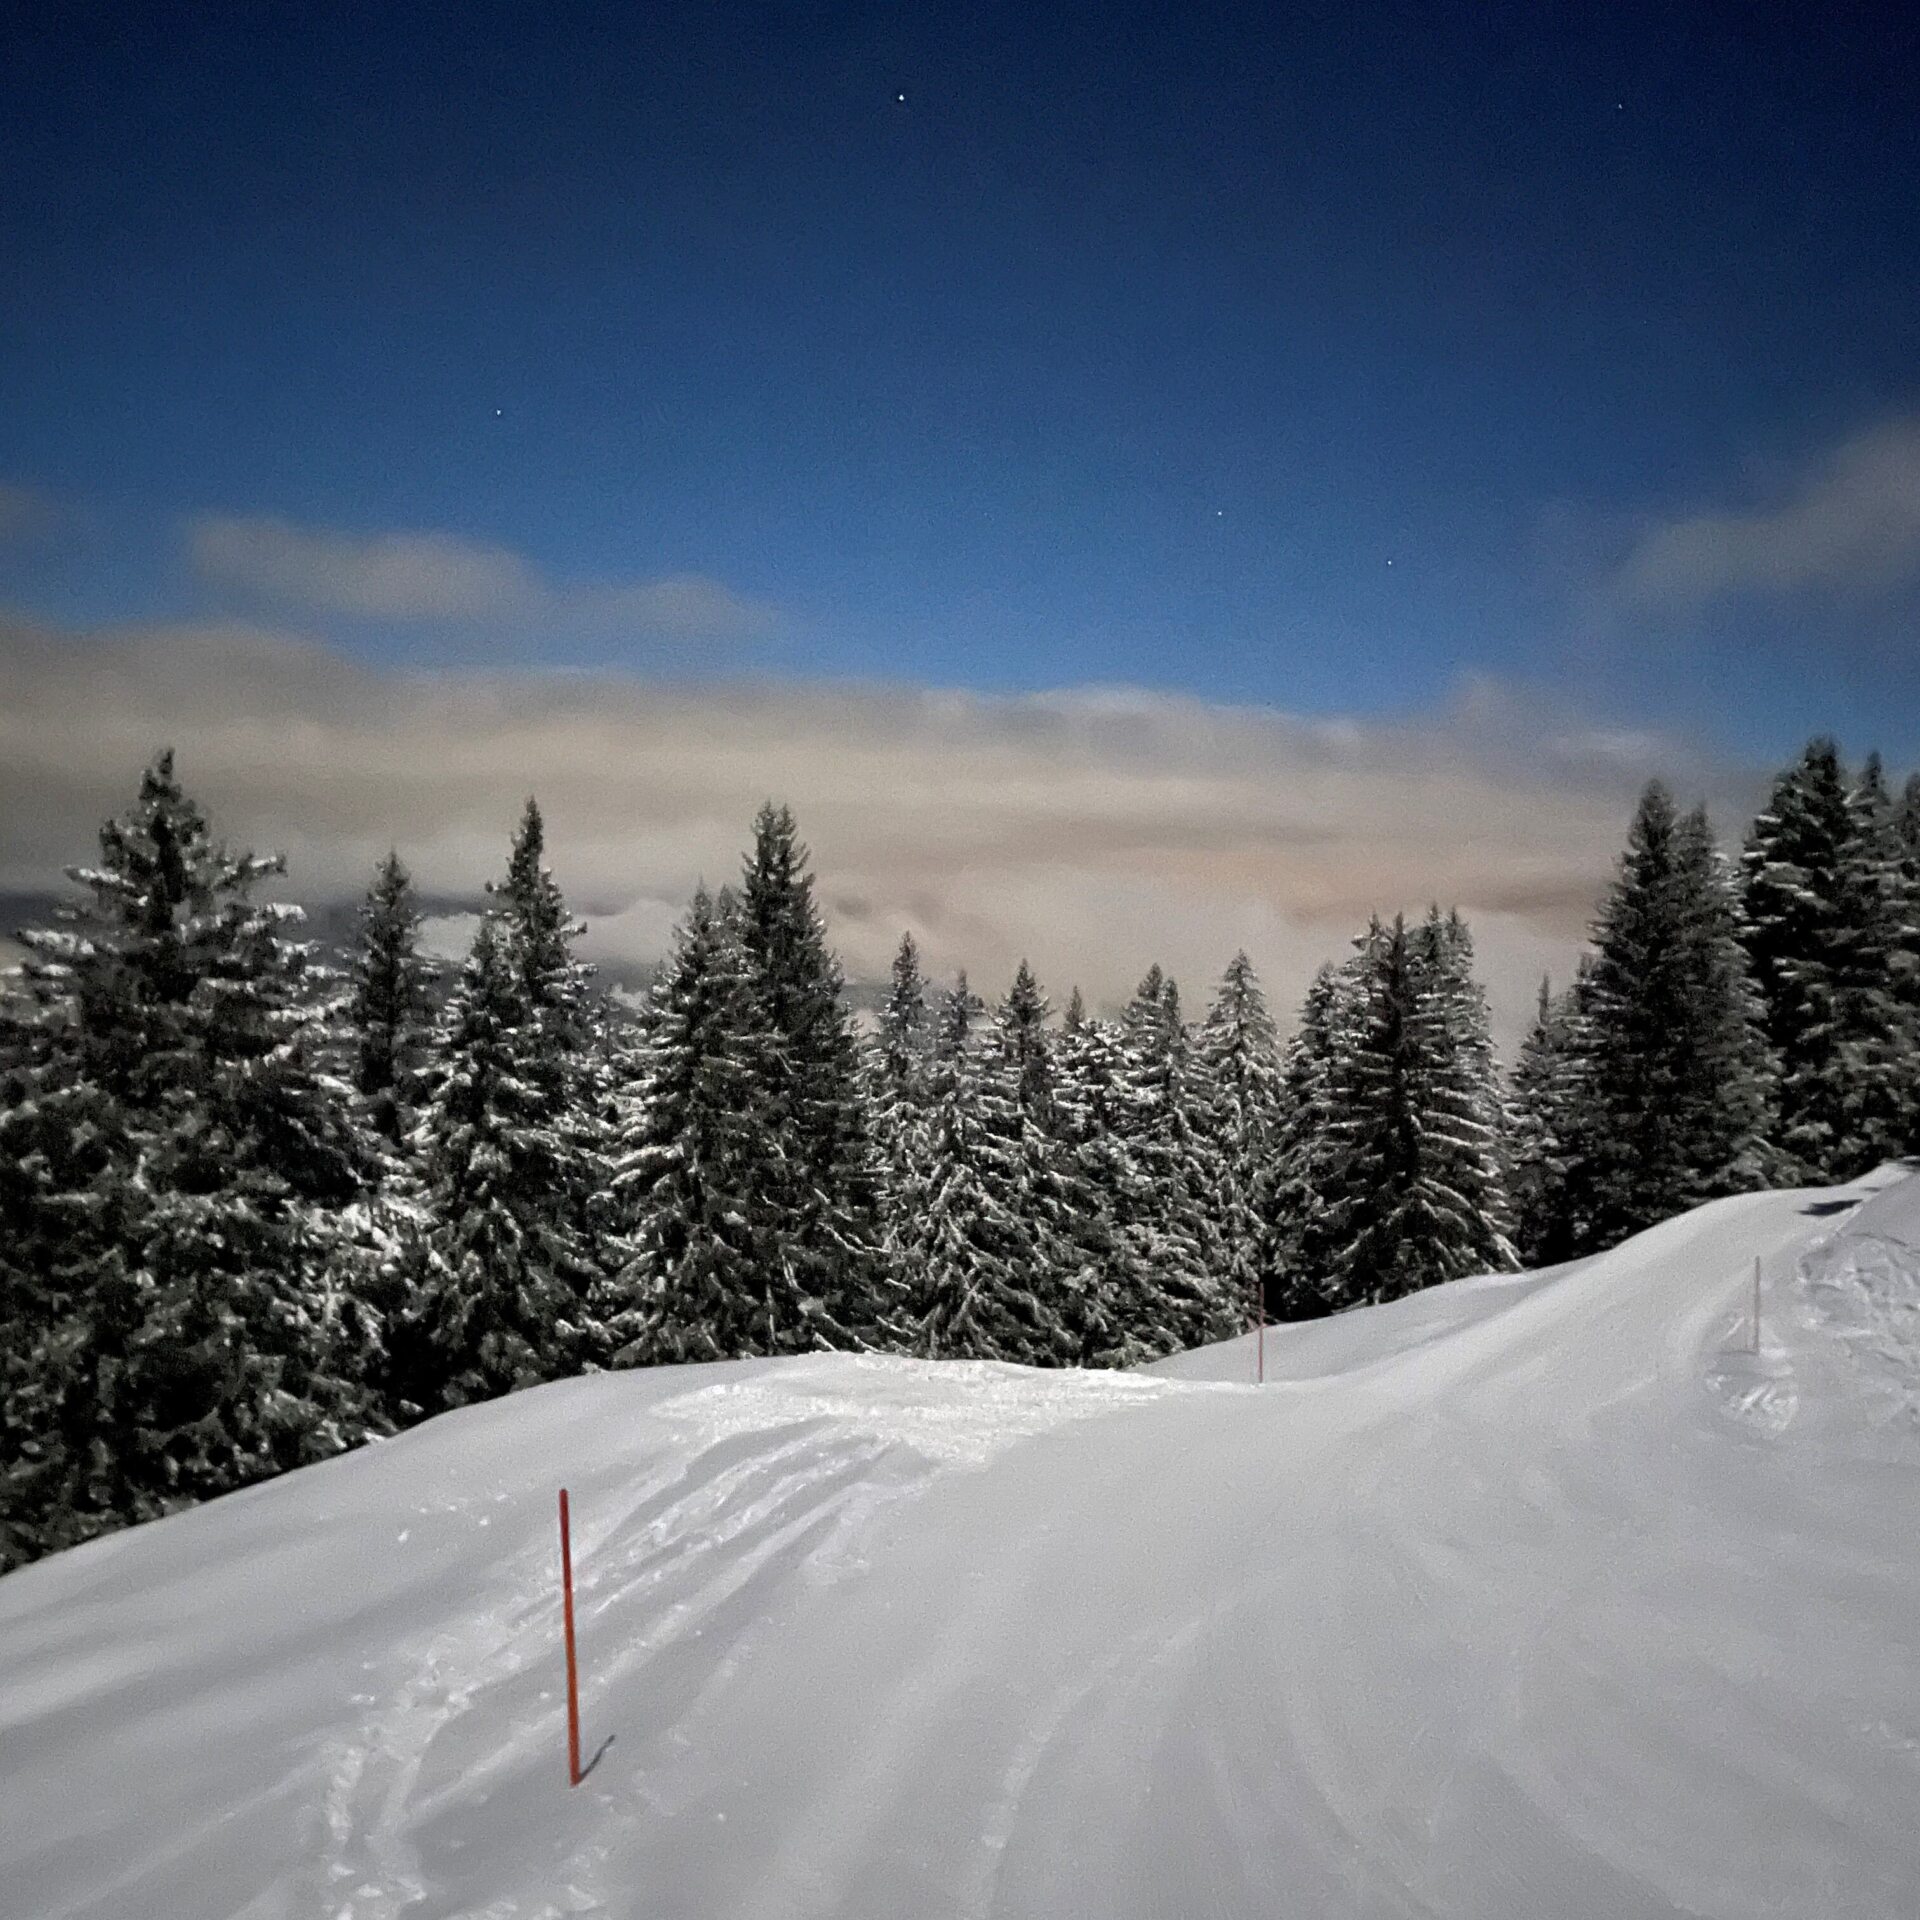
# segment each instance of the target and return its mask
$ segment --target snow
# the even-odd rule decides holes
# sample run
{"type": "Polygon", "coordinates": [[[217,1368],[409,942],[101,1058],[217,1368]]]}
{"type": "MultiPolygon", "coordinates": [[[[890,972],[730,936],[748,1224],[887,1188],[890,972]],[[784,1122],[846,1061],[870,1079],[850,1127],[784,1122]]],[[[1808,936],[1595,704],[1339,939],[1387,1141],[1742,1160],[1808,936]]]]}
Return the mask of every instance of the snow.
{"type": "Polygon", "coordinates": [[[1832,1336],[1832,1347],[1819,1355],[1851,1370],[1851,1393],[1831,1395],[1832,1402],[1852,1415],[1856,1424],[1887,1424],[1910,1431],[1920,1422],[1920,1321],[1920,1180],[1880,1195],[1837,1232],[1815,1243],[1802,1258],[1799,1277],[1821,1329],[1832,1336]]]}
{"type": "Polygon", "coordinates": [[[1251,1338],[1123,1376],[842,1357],[668,1369],[566,1382],[447,1416],[399,1439],[0,1579],[0,1906],[8,1915],[247,1916],[248,1920],[601,1914],[725,1920],[937,1920],[943,1916],[1548,1916],[1911,1916],[1920,1902],[1920,1530],[1916,1524],[1920,1179],[1889,1169],[1848,1189],[1723,1200],[1553,1273],[1468,1280],[1390,1306],[1267,1333],[1267,1385],[1254,1387],[1251,1338]],[[582,1788],[566,1786],[553,1508],[563,1482],[573,1497],[586,1751],[605,1750],[582,1788]],[[1754,1256],[1764,1271],[1760,1352],[1747,1351],[1754,1256]]]}

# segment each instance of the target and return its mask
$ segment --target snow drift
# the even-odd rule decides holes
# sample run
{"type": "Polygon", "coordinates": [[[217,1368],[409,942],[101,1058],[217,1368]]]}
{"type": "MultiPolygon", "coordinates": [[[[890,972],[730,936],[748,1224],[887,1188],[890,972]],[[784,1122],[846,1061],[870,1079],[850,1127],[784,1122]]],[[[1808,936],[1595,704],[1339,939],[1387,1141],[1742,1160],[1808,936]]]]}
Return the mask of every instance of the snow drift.
{"type": "Polygon", "coordinates": [[[1919,1180],[1888,1172],[1843,1191],[1752,1196],[1699,1209],[1598,1258],[1547,1273],[1469,1281],[1339,1320],[1269,1333],[1264,1388],[1245,1340],[1124,1377],[842,1358],[681,1369],[572,1381],[436,1420],[408,1436],[0,1580],[0,1909],[10,1916],[309,1917],[619,1915],[738,1920],[1238,1916],[1909,1916],[1920,1910],[1919,1180]],[[566,1786],[553,1501],[563,1482],[574,1499],[587,1750],[613,1740],[581,1789],[566,1786]],[[1765,1276],[1759,1351],[1747,1326],[1754,1256],[1765,1276]]]}

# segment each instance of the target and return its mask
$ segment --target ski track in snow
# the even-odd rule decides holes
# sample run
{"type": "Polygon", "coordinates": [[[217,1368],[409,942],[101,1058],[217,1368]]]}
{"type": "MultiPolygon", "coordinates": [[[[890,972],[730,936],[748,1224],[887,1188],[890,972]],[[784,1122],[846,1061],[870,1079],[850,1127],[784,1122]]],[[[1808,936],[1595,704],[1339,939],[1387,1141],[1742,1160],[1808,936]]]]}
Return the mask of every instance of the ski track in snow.
{"type": "MultiPolygon", "coordinates": [[[[661,1649],[698,1637],[768,1568],[797,1563],[810,1581],[827,1581],[861,1564],[858,1546],[886,1506],[913,1494],[938,1472],[980,1468],[1013,1442],[1076,1418],[1144,1402],[1171,1390],[1139,1376],[1047,1376],[976,1362],[947,1367],[942,1394],[929,1395],[921,1367],[878,1358],[801,1364],[740,1383],[709,1386],[658,1403],[654,1416],[689,1436],[679,1470],[644,1483],[629,1510],[582,1530],[578,1550],[581,1633],[598,1619],[651,1620],[594,1677],[627,1685],[661,1649]]],[[[449,1797],[417,1796],[427,1753],[459,1717],[491,1707],[510,1681],[552,1667],[552,1542],[515,1553],[490,1599],[395,1662],[407,1671],[382,1708],[371,1693],[356,1698],[377,1709],[364,1727],[339,1740],[327,1764],[325,1873],[338,1898],[333,1920],[398,1920],[430,1896],[411,1826],[449,1797]]],[[[552,1709],[546,1706],[497,1742],[486,1764],[458,1783],[464,1797],[552,1745],[552,1709]]],[[[603,1911],[592,1855],[576,1862],[560,1912],[603,1911]]],[[[706,1685],[723,1683],[752,1636],[745,1627],[706,1685]]],[[[511,1903],[487,1909],[504,1920],[520,1911],[511,1903]]]]}
{"type": "Polygon", "coordinates": [[[1905,1920],[1920,1910],[1920,1549],[1911,1520],[1920,1449],[1920,1181],[1887,1173],[1831,1196],[1759,1195],[1703,1208],[1589,1264],[1461,1283],[1389,1307],[1268,1333],[1269,1384],[1253,1388],[1249,1339],[1120,1376],[838,1357],[598,1378],[529,1393],[0,1581],[0,1910],[38,1917],[246,1916],[248,1920],[523,1920],[588,1913],[682,1920],[1223,1920],[1260,1915],[1905,1920]],[[614,1740],[581,1789],[566,1788],[553,1490],[573,1488],[585,1751],[614,1740]],[[1754,1254],[1766,1273],[1759,1352],[1747,1316],[1754,1254]]]}

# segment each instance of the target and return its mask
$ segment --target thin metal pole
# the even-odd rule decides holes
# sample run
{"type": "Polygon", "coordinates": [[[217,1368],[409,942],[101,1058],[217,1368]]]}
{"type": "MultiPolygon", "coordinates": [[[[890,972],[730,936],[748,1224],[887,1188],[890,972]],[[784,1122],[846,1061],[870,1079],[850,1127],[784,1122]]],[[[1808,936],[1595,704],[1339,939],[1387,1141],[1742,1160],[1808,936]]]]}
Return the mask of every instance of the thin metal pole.
{"type": "Polygon", "coordinates": [[[1751,1351],[1757,1356],[1761,1350],[1761,1301],[1762,1265],[1760,1256],[1756,1255],[1754,1261],[1751,1337],[1751,1351]]]}
{"type": "Polygon", "coordinates": [[[564,1631],[567,1677],[569,1786],[578,1786],[582,1778],[580,1759],[580,1732],[568,1493],[564,1488],[559,1491],[559,1514],[563,1583],[564,1631]]]}

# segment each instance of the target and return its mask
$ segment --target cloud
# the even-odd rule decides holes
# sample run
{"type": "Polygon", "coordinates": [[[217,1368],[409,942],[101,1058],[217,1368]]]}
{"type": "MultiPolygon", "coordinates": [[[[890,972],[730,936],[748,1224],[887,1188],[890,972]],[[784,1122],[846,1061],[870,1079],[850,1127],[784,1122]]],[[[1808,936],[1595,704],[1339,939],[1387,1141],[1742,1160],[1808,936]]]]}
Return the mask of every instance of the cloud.
{"type": "Polygon", "coordinates": [[[1881,423],[1840,443],[1772,505],[1741,512],[1701,512],[1658,525],[1641,534],[1620,567],[1615,584],[1621,596],[1633,602],[1693,606],[1731,595],[1821,589],[1890,589],[1920,578],[1920,416],[1881,423]]]}
{"type": "Polygon", "coordinates": [[[515,551],[434,533],[399,532],[364,534],[301,527],[272,517],[201,515],[186,524],[189,557],[202,578],[271,604],[380,621],[490,625],[538,623],[568,631],[629,631],[677,639],[737,639],[763,636],[778,624],[774,609],[700,575],[677,575],[631,583],[577,584],[551,582],[515,551]]]}
{"type": "Polygon", "coordinates": [[[442,961],[457,962],[464,958],[472,944],[481,921],[481,914],[477,910],[423,916],[418,931],[418,943],[421,951],[442,961]]]}
{"type": "Polygon", "coordinates": [[[0,889],[43,890],[130,794],[141,766],[161,743],[177,747],[183,777],[233,841],[287,851],[290,890],[315,906],[353,899],[393,841],[443,912],[437,943],[457,944],[529,790],[541,797],[558,877],[589,921],[588,952],[632,963],[656,959],[695,883],[731,880],[756,806],[769,795],[792,803],[815,853],[822,905],[854,979],[882,979],[902,929],[912,929],[940,974],[965,965],[982,988],[998,988],[1026,955],[1059,999],[1078,981],[1097,1004],[1122,1000],[1151,960],[1168,965],[1198,1005],[1237,946],[1247,947],[1286,1017],[1319,961],[1338,956],[1368,915],[1456,902],[1471,914],[1507,1042],[1516,1036],[1542,969],[1564,978],[1622,838],[1634,789],[1662,763],[1689,797],[1720,774],[1649,736],[1593,733],[1496,680],[1469,681],[1446,712],[1402,723],[1329,722],[1117,688],[1002,697],[936,689],[743,683],[683,687],[618,675],[376,672],[327,647],[243,623],[73,632],[0,619],[0,889]]]}

